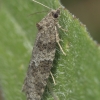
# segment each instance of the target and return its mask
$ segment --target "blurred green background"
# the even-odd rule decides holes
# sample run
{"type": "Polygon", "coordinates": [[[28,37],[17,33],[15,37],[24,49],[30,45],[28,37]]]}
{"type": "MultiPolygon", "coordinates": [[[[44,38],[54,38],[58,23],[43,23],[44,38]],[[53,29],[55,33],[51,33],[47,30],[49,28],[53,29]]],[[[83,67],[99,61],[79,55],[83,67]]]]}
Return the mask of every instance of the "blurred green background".
{"type": "Polygon", "coordinates": [[[86,25],[88,32],[90,33],[94,40],[98,42],[99,44],[100,42],[100,0],[61,0],[62,4],[73,14],[78,18],[79,18],[79,19],[82,23],[86,25]]]}

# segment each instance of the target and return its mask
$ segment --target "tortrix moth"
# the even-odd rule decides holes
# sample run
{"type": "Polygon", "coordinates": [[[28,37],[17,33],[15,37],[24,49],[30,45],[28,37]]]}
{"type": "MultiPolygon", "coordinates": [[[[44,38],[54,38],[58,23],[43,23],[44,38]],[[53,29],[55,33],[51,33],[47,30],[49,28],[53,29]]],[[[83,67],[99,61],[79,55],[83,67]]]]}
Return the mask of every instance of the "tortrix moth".
{"type": "MultiPolygon", "coordinates": [[[[37,23],[38,32],[35,43],[33,48],[32,55],[29,65],[26,77],[24,83],[23,90],[26,94],[27,96],[27,100],[41,100],[43,93],[47,84],[48,76],[49,78],[51,67],[52,69],[53,62],[55,55],[56,48],[56,44],[57,42],[59,46],[63,53],[64,53],[59,43],[59,35],[57,31],[58,21],[58,20],[60,13],[60,9],[56,9],[58,10],[52,10],[48,13],[46,17],[42,19],[39,23],[37,23]]],[[[40,4],[39,2],[35,1],[36,2],[40,4]]]]}

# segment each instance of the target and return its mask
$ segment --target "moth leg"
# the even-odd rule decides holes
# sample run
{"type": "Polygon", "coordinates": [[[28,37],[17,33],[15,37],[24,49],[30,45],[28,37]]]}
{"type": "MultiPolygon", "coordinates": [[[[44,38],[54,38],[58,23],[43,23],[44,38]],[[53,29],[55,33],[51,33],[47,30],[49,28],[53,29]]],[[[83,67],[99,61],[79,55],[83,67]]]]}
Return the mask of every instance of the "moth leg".
{"type": "Polygon", "coordinates": [[[55,100],[59,100],[58,96],[57,95],[53,90],[52,83],[51,85],[50,81],[47,81],[47,87],[49,90],[54,99],[55,100]]]}
{"type": "Polygon", "coordinates": [[[50,74],[53,80],[54,84],[55,86],[56,84],[56,83],[52,73],[51,72],[50,70],[50,74]]]}
{"type": "Polygon", "coordinates": [[[58,23],[56,24],[58,28],[59,28],[63,31],[68,32],[68,30],[63,29],[58,23]]]}
{"type": "Polygon", "coordinates": [[[62,52],[66,57],[66,54],[63,50],[59,42],[60,42],[59,34],[57,33],[57,29],[55,25],[56,35],[56,41],[62,52]]]}

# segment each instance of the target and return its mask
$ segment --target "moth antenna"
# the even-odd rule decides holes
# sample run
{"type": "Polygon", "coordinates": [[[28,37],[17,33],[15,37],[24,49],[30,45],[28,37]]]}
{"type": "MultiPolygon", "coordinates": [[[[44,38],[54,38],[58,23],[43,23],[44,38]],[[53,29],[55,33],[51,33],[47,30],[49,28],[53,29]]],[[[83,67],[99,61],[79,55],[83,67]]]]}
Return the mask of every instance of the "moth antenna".
{"type": "Polygon", "coordinates": [[[52,8],[49,7],[35,0],[31,0],[47,8],[51,10],[52,8]]]}
{"type": "Polygon", "coordinates": [[[34,15],[40,13],[47,12],[49,11],[40,11],[42,12],[37,12],[27,15],[29,16],[34,15]]]}

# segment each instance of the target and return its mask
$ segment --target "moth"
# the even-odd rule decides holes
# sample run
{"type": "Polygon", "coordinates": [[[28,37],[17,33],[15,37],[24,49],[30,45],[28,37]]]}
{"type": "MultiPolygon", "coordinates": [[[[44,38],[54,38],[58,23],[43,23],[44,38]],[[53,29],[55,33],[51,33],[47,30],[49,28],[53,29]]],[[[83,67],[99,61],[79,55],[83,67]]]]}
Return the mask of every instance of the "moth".
{"type": "MultiPolygon", "coordinates": [[[[29,64],[27,73],[24,83],[23,87],[23,91],[25,92],[27,96],[27,100],[41,100],[43,94],[46,86],[47,85],[47,81],[50,74],[50,71],[52,67],[54,58],[55,58],[56,46],[56,42],[59,45],[63,53],[65,54],[62,49],[59,43],[60,39],[59,40],[59,35],[57,30],[58,20],[60,13],[60,9],[56,9],[58,10],[52,10],[38,23],[37,24],[38,32],[34,46],[32,52],[32,56],[29,64]]],[[[34,1],[38,3],[37,1],[33,0],[34,1]]]]}

